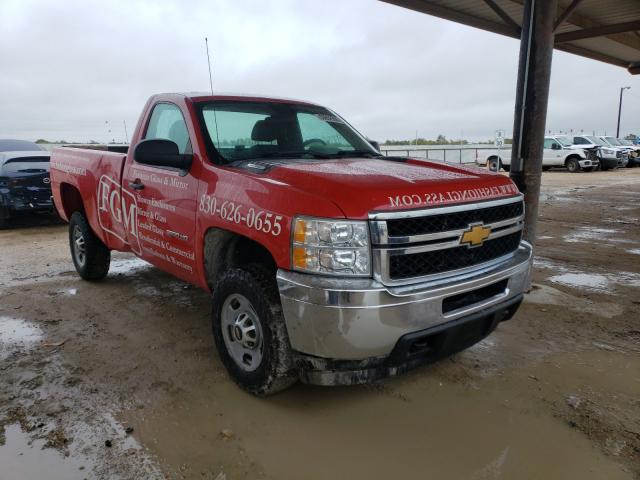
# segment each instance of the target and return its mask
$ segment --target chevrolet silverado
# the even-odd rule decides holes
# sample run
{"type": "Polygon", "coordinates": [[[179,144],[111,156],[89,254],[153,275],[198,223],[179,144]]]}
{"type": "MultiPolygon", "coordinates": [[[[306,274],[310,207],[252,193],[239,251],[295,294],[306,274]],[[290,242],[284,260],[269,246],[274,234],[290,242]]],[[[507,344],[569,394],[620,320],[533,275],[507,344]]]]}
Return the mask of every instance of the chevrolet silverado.
{"type": "Polygon", "coordinates": [[[500,322],[513,317],[530,282],[532,247],[522,240],[524,199],[510,178],[475,168],[400,157],[384,157],[337,113],[309,102],[250,96],[194,94],[163,94],[152,96],[144,107],[128,150],[57,148],[50,159],[54,205],[69,224],[70,255],[81,278],[95,282],[108,274],[111,250],[131,252],[152,264],[212,294],[212,331],[218,352],[231,377],[245,390],[261,396],[280,391],[298,381],[323,385],[364,383],[392,375],[467,348],[491,333],[500,322]]]}

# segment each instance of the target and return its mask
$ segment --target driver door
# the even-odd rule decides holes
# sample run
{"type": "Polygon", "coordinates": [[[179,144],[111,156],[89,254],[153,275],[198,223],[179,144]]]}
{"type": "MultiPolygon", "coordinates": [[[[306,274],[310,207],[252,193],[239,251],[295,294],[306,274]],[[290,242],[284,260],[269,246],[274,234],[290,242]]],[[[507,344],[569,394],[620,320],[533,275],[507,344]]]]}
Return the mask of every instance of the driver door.
{"type": "MultiPolygon", "coordinates": [[[[197,180],[191,175],[196,166],[195,161],[188,173],[175,169],[138,163],[133,158],[133,153],[131,149],[123,176],[123,190],[129,192],[136,205],[137,228],[128,232],[130,245],[138,247],[136,253],[145,260],[185,280],[192,282],[196,280],[195,251],[194,239],[197,191],[197,180]]],[[[154,107],[150,117],[144,139],[166,139],[175,142],[181,154],[192,153],[192,145],[184,117],[179,107],[171,103],[158,103],[154,107]]]]}
{"type": "Polygon", "coordinates": [[[550,138],[545,138],[544,142],[543,157],[543,165],[548,166],[561,166],[564,164],[563,159],[563,153],[561,145],[554,139],[550,138]]]}

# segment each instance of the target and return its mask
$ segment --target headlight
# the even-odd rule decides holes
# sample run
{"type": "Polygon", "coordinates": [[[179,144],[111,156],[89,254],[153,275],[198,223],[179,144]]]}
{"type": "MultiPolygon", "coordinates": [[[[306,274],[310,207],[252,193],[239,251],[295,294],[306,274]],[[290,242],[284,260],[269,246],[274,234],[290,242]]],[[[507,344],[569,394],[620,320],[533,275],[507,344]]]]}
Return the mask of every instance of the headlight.
{"type": "Polygon", "coordinates": [[[369,232],[367,221],[325,220],[302,217],[297,217],[294,221],[292,244],[292,265],[294,270],[317,273],[322,273],[347,276],[370,276],[371,270],[369,232]]]}
{"type": "Polygon", "coordinates": [[[612,155],[616,153],[613,150],[609,149],[603,149],[603,153],[608,155],[612,155]]]}

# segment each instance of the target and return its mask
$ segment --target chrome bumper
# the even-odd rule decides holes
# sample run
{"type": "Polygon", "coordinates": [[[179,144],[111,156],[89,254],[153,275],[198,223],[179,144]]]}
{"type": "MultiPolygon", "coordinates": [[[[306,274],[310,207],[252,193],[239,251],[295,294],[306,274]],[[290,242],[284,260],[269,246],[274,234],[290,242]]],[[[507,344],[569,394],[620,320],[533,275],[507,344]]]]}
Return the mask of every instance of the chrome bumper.
{"type": "Polygon", "coordinates": [[[387,287],[373,279],[342,279],[278,270],[277,279],[284,316],[292,348],[302,354],[337,360],[361,360],[373,357],[384,357],[389,355],[400,338],[404,335],[447,323],[473,314],[518,297],[529,287],[532,256],[532,247],[523,241],[518,250],[511,256],[488,271],[470,272],[464,276],[397,287],[387,287]],[[475,290],[508,279],[504,292],[480,302],[443,314],[443,299],[475,290]]]}

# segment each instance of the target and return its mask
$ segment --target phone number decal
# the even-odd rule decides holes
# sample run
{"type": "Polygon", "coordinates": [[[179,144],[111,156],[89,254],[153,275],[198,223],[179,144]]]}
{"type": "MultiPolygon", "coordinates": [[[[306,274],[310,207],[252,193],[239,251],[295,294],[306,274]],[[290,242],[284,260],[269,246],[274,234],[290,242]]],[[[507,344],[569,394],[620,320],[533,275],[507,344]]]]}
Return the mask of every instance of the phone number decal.
{"type": "Polygon", "coordinates": [[[199,211],[205,214],[216,216],[233,223],[246,225],[248,228],[265,233],[270,233],[274,236],[280,235],[282,231],[281,222],[284,216],[265,211],[257,211],[252,207],[246,209],[245,205],[238,204],[232,201],[224,201],[220,203],[216,197],[212,195],[203,194],[200,198],[199,205],[199,211]]]}

